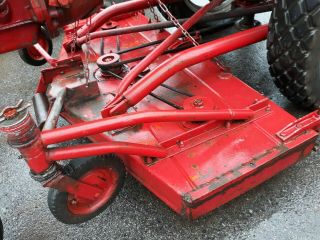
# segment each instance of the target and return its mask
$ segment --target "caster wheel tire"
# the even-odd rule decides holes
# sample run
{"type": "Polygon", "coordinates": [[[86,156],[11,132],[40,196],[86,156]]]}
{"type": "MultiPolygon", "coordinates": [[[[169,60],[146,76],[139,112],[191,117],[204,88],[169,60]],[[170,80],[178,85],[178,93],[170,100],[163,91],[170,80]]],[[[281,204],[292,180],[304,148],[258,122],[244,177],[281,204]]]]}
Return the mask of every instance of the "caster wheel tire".
{"type": "Polygon", "coordinates": [[[268,61],[270,65],[270,71],[273,77],[276,85],[282,93],[285,96],[292,102],[302,107],[309,109],[320,107],[320,23],[320,0],[294,0],[290,1],[286,0],[278,0],[272,14],[270,21],[270,30],[267,43],[268,53],[268,61]]]}
{"type": "Polygon", "coordinates": [[[85,222],[95,217],[105,210],[110,205],[121,189],[123,185],[126,173],[125,168],[121,160],[117,157],[113,155],[108,155],[103,157],[89,158],[74,160],[64,168],[66,173],[65,174],[73,178],[89,184],[97,186],[103,189],[103,194],[93,201],[82,199],[65,192],[62,192],[56,189],[50,189],[48,195],[48,201],[49,209],[56,219],[66,224],[77,224],[85,222]]]}
{"type": "MultiPolygon", "coordinates": [[[[46,64],[47,61],[43,58],[39,52],[32,46],[29,46],[31,47],[20,49],[18,52],[21,59],[26,63],[33,66],[40,66],[46,64]]],[[[53,44],[51,39],[46,29],[42,27],[41,26],[40,35],[38,41],[38,42],[51,56],[53,49],[53,44]]]]}

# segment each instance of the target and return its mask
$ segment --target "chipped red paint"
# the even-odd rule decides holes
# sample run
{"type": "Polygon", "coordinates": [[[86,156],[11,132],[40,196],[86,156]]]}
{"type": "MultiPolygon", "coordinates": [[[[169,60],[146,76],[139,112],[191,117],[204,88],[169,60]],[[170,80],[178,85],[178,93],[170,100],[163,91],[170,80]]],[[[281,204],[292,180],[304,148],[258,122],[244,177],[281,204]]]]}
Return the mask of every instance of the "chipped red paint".
{"type": "MultiPolygon", "coordinates": [[[[100,111],[104,103],[108,101],[110,92],[116,92],[120,80],[110,77],[105,78],[98,74],[98,85],[102,95],[94,100],[71,104],[66,103],[65,110],[62,114],[73,126],[67,127],[63,130],[55,130],[41,133],[44,143],[48,144],[73,138],[83,136],[80,130],[82,125],[90,134],[89,139],[95,142],[120,141],[164,147],[168,152],[168,156],[148,161],[137,155],[118,154],[124,161],[129,172],[176,212],[189,218],[193,219],[209,212],[275,175],[282,170],[309,154],[318,134],[310,128],[289,142],[283,141],[276,136],[279,131],[296,120],[295,118],[235,77],[219,64],[212,59],[184,69],[169,78],[165,83],[194,96],[188,97],[177,94],[161,87],[156,88],[154,92],[182,106],[186,106],[187,110],[195,111],[193,103],[198,99],[202,99],[203,109],[200,102],[196,102],[196,110],[248,109],[255,113],[250,120],[236,121],[202,121],[159,122],[149,122],[145,119],[131,124],[122,125],[121,121],[115,121],[114,128],[122,128],[118,131],[114,131],[110,128],[97,131],[95,123],[106,123],[122,117],[118,116],[104,119],[100,119],[100,111]]],[[[120,36],[122,50],[151,41],[166,38],[166,32],[151,31],[120,36]]],[[[139,114],[146,111],[173,110],[171,107],[151,97],[147,96],[135,106],[132,114],[139,114]]],[[[146,24],[148,20],[139,14],[132,16],[128,16],[117,21],[118,26],[124,26],[146,24]]],[[[123,60],[145,54],[152,50],[152,46],[132,52],[126,53],[121,56],[123,60]]],[[[116,52],[116,37],[106,37],[104,41],[107,48],[105,52],[116,52]]],[[[50,77],[50,81],[56,90],[66,85],[58,75],[50,77]]],[[[161,56],[151,67],[151,71],[171,56],[161,56]]],[[[91,40],[91,46],[98,52],[100,45],[100,40],[91,40]]],[[[62,50],[60,59],[67,58],[67,52],[62,50]]],[[[91,72],[97,72],[97,65],[91,65],[91,72]]],[[[77,80],[68,79],[69,84],[73,84],[77,80]]],[[[134,62],[129,67],[135,66],[134,62]]]]}
{"type": "MultiPolygon", "coordinates": [[[[29,151],[24,155],[34,173],[41,173],[50,167],[56,160],[113,152],[118,152],[128,171],[132,175],[176,212],[190,219],[195,219],[250,190],[306,156],[311,152],[318,134],[316,130],[320,122],[318,111],[299,120],[294,117],[231,74],[219,63],[204,53],[200,59],[181,67],[180,63],[174,64],[172,54],[162,55],[149,66],[151,72],[131,87],[136,93],[129,96],[136,98],[131,105],[136,105],[126,114],[102,119],[100,114],[106,102],[110,102],[117,91],[121,81],[111,75],[101,74],[96,62],[100,54],[93,54],[89,59],[90,79],[95,94],[87,94],[84,88],[83,65],[84,54],[79,48],[74,55],[63,48],[56,62],[57,66],[43,71],[36,91],[46,94],[51,103],[63,87],[68,89],[64,110],[61,114],[72,125],[58,129],[40,132],[36,130],[36,145],[28,146],[22,151],[29,151]],[[80,137],[88,137],[93,143],[88,145],[46,150],[47,145],[80,137]],[[164,98],[178,106],[183,106],[187,110],[176,110],[171,105],[152,96],[142,86],[146,86],[152,93],[164,98]],[[151,78],[158,68],[162,71],[158,83],[156,79],[151,82],[152,86],[146,80],[151,78]],[[180,94],[158,85],[165,81],[166,85],[188,94],[180,94]],[[170,63],[170,69],[159,67],[165,61],[170,63]],[[289,135],[288,139],[279,137],[284,132],[289,135]],[[145,91],[142,98],[138,95],[140,90],[145,91]],[[40,154],[40,158],[34,158],[34,153],[40,154]],[[171,71],[167,76],[165,71],[171,71]]],[[[150,42],[168,38],[168,33],[164,31],[149,31],[127,35],[104,37],[105,53],[117,52],[117,40],[122,50],[150,42]]],[[[96,194],[101,195],[104,187],[95,187],[85,182],[77,181],[60,173],[44,185],[55,188],[86,199],[82,203],[92,202],[96,194]]],[[[82,21],[79,37],[90,30],[100,30],[101,23],[123,11],[134,2],[139,4],[134,6],[140,9],[145,5],[145,1],[135,0],[118,8],[114,7],[97,15],[97,22],[90,28],[82,21]]],[[[112,19],[118,27],[134,26],[148,23],[148,19],[140,13],[136,13],[112,19]]],[[[245,32],[236,35],[244,38],[243,46],[264,39],[268,27],[263,26],[249,31],[252,35],[245,32]],[[250,39],[253,35],[257,37],[254,41],[250,39]]],[[[154,45],[122,54],[121,61],[145,55],[154,50],[154,45]]],[[[93,39],[90,43],[92,50],[99,53],[101,45],[100,39],[93,39]]],[[[69,43],[72,27],[67,25],[64,43],[69,43]]],[[[225,47],[230,50],[241,47],[241,43],[225,47]]],[[[136,66],[137,62],[128,64],[128,70],[136,66]]],[[[196,54],[196,50],[187,50],[187,54],[196,54]]],[[[220,39],[218,48],[227,43],[220,39]]],[[[83,212],[82,205],[73,212],[83,212]]],[[[98,205],[109,196],[99,201],[98,205]]],[[[91,212],[94,208],[84,210],[91,212]]],[[[90,84],[87,89],[91,93],[90,84]]],[[[122,71],[121,78],[126,74],[122,71]]]]}

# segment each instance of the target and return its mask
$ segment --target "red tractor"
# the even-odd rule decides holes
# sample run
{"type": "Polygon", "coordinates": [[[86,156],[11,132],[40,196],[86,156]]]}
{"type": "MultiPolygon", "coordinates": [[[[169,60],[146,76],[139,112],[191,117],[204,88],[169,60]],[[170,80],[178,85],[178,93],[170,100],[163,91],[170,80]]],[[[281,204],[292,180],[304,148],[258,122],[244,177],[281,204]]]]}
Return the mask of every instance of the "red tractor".
{"type": "Polygon", "coordinates": [[[104,8],[101,1],[47,0],[2,0],[0,4],[0,53],[20,48],[20,54],[27,63],[38,65],[48,62],[50,66],[43,70],[33,100],[36,122],[31,116],[21,100],[17,105],[4,108],[0,114],[0,130],[6,134],[9,145],[17,149],[26,160],[32,178],[49,188],[48,201],[50,210],[57,219],[68,224],[82,223],[93,218],[106,209],[118,194],[128,172],[177,213],[189,219],[195,219],[228,202],[267,180],[311,153],[316,141],[320,124],[320,112],[316,110],[298,120],[270,100],[234,76],[215,57],[267,39],[268,57],[271,72],[280,91],[293,102],[308,109],[317,109],[320,104],[320,66],[319,62],[320,0],[276,0],[214,0],[210,1],[176,0],[139,0],[123,1],[104,8]],[[213,40],[207,40],[203,35],[228,22],[239,19],[237,25],[241,31],[213,40]],[[52,45],[51,40],[62,26],[65,35],[59,57],[55,59],[50,56],[52,45]],[[270,25],[260,25],[254,18],[254,14],[272,11],[270,25]],[[89,143],[62,147],[56,144],[85,137],[89,138],[89,143]],[[60,116],[69,122],[69,126],[57,127],[57,121],[60,116]],[[12,39],[12,34],[22,37],[12,39]]]}

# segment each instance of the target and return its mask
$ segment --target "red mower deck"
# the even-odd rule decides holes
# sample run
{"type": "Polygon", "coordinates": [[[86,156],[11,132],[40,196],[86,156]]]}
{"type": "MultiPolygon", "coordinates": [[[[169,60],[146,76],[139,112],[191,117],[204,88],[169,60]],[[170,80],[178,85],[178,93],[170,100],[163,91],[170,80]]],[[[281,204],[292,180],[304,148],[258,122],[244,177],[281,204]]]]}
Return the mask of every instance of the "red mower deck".
{"type": "MultiPolygon", "coordinates": [[[[244,83],[229,72],[216,60],[212,59],[187,68],[177,73],[164,83],[184,93],[179,94],[167,88],[160,86],[152,93],[188,110],[207,109],[215,110],[236,109],[249,109],[254,111],[254,116],[248,120],[236,121],[184,122],[171,123],[161,122],[138,124],[118,130],[94,135],[89,137],[93,142],[120,141],[164,147],[168,152],[168,156],[161,158],[151,158],[134,155],[120,155],[130,173],[176,212],[190,219],[195,219],[222,205],[265,181],[309,154],[314,146],[318,133],[310,128],[306,128],[302,131],[297,131],[284,141],[281,139],[282,129],[297,120],[274,103],[244,83]]],[[[116,92],[121,80],[111,76],[103,76],[95,62],[97,59],[93,56],[90,64],[91,76],[90,81],[97,82],[99,95],[90,99],[83,99],[79,93],[65,104],[63,115],[71,124],[77,124],[101,118],[101,111],[116,92]]],[[[116,37],[108,37],[104,38],[105,53],[117,52],[117,40],[120,44],[121,50],[168,37],[168,32],[150,31],[116,37]]],[[[53,77],[47,92],[49,99],[53,99],[62,88],[74,89],[78,85],[84,85],[79,79],[83,71],[80,66],[69,70],[63,69],[59,75],[53,77]]],[[[134,107],[130,108],[130,112],[165,110],[174,110],[173,107],[150,95],[134,107]]],[[[129,26],[147,23],[148,19],[139,14],[113,22],[117,26],[129,26]]],[[[149,47],[120,55],[122,60],[144,55],[150,51],[153,47],[149,47]]],[[[99,52],[100,46],[100,40],[92,40],[90,45],[94,51],[99,52]]],[[[171,56],[166,55],[159,58],[151,67],[151,70],[171,56]]],[[[66,53],[63,49],[59,59],[66,59],[66,53]]],[[[131,69],[136,63],[128,64],[131,69]]],[[[125,75],[121,69],[119,75],[125,75]]],[[[67,36],[70,29],[66,28],[67,36]]],[[[39,91],[43,90],[40,84],[39,91]]],[[[43,76],[49,71],[45,70],[43,76]]],[[[65,42],[69,41],[68,36],[65,42]]]]}
{"type": "Polygon", "coordinates": [[[1,3],[0,39],[8,39],[8,30],[23,33],[29,24],[34,31],[25,35],[25,47],[22,40],[7,43],[0,53],[22,48],[19,54],[24,61],[35,66],[48,62],[51,66],[41,72],[41,77],[33,99],[36,123],[21,100],[17,105],[7,107],[0,112],[0,131],[6,134],[8,143],[19,151],[30,169],[30,175],[36,181],[49,188],[48,204],[52,214],[62,223],[77,224],[90,220],[105,210],[118,194],[123,185],[127,171],[177,213],[189,219],[196,219],[255,187],[310,154],[317,140],[320,123],[320,112],[316,111],[297,119],[234,76],[215,58],[222,55],[264,40],[271,34],[268,25],[255,27],[254,14],[270,10],[283,2],[261,1],[234,1],[239,6],[225,13],[205,14],[220,5],[224,0],[212,0],[186,19],[175,19],[166,6],[175,0],[130,0],[101,9],[102,0],[89,1],[23,0],[15,11],[27,14],[11,16],[12,2],[5,0],[1,3]],[[247,29],[209,42],[201,38],[204,31],[212,31],[212,27],[188,32],[196,23],[214,20],[220,20],[242,17],[247,29]],[[152,23],[141,11],[156,5],[169,16],[169,21],[152,23]],[[64,25],[65,36],[60,54],[57,59],[50,56],[51,40],[64,25]],[[62,147],[56,144],[87,136],[92,142],[62,147]],[[59,116],[65,118],[71,125],[56,128],[59,116]],[[178,27],[173,33],[166,32],[165,27],[178,27]],[[66,166],[60,163],[65,160],[71,160],[66,166]],[[21,24],[16,25],[16,19],[21,20],[21,24]]]}

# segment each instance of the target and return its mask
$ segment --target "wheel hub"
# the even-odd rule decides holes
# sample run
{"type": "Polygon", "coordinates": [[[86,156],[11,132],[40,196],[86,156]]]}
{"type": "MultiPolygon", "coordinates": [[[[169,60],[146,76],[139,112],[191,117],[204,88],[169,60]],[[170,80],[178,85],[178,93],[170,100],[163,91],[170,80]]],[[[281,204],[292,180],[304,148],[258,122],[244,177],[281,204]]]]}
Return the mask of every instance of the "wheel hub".
{"type": "Polygon", "coordinates": [[[94,200],[83,199],[71,194],[68,195],[68,207],[69,211],[76,215],[87,215],[95,212],[102,206],[108,202],[115,190],[117,185],[118,177],[117,173],[110,169],[105,169],[99,168],[101,169],[96,169],[89,172],[78,180],[85,183],[99,188],[102,190],[102,194],[96,194],[94,200]]]}

